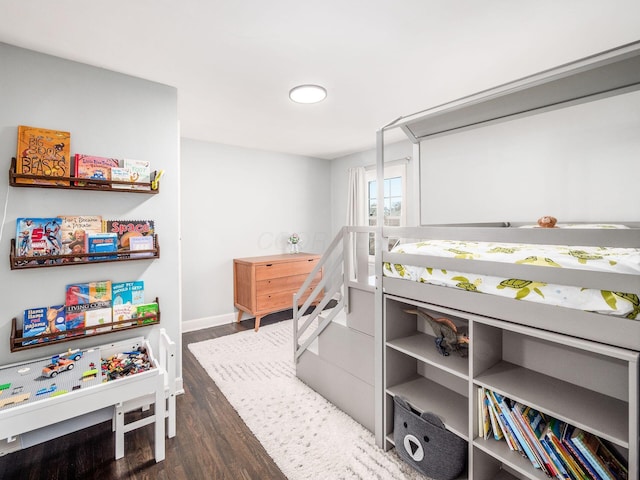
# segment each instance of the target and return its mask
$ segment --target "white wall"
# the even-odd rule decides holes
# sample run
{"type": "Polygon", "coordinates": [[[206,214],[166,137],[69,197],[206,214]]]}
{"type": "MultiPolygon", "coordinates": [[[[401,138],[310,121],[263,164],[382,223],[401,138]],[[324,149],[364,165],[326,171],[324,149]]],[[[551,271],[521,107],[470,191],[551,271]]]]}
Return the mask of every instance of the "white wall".
{"type": "Polygon", "coordinates": [[[575,106],[424,141],[422,147],[421,182],[423,186],[422,223],[492,222],[497,221],[535,222],[541,215],[553,215],[561,222],[580,221],[637,221],[640,217],[640,204],[637,193],[640,171],[640,91],[575,106]]]}
{"type": "Polygon", "coordinates": [[[10,354],[9,341],[12,317],[21,318],[25,309],[64,303],[66,284],[99,280],[125,281],[142,278],[147,299],[159,298],[161,310],[161,325],[178,344],[178,355],[180,351],[179,201],[179,136],[177,114],[177,92],[175,88],[38,53],[0,43],[0,63],[2,70],[0,81],[0,161],[4,173],[0,185],[0,196],[3,208],[0,254],[5,258],[0,264],[0,364],[14,363],[30,359],[50,356],[68,348],[87,347],[140,335],[149,335],[155,344],[159,326],[95,337],[82,338],[59,346],[47,346],[10,354]],[[150,218],[155,220],[161,248],[161,258],[157,260],[14,270],[9,267],[10,240],[15,237],[16,218],[22,216],[47,217],[61,214],[74,215],[98,214],[106,218],[150,218]],[[150,160],[153,167],[165,169],[160,195],[153,195],[9,187],[7,174],[11,158],[16,156],[17,125],[28,125],[71,132],[71,152],[150,160]]]}
{"type": "Polygon", "coordinates": [[[181,147],[182,167],[182,193],[183,315],[186,329],[230,322],[234,319],[232,258],[287,253],[287,237],[295,231],[301,235],[301,251],[322,254],[330,242],[331,189],[330,180],[331,162],[314,158],[269,152],[186,139],[182,139],[181,147]]]}

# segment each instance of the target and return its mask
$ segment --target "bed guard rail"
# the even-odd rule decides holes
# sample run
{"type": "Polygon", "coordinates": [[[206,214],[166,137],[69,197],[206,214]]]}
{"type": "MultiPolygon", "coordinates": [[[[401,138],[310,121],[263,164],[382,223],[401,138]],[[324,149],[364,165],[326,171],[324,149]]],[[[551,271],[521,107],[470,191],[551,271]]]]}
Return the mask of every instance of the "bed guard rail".
{"type": "Polygon", "coordinates": [[[368,263],[369,244],[371,236],[375,231],[374,227],[342,227],[322,256],[316,267],[312,270],[300,288],[293,296],[294,362],[298,359],[302,354],[343,309],[348,311],[349,294],[344,290],[346,286],[359,286],[364,289],[370,289],[374,287],[369,286],[368,263]],[[299,301],[306,293],[315,277],[324,267],[324,272],[321,280],[301,306],[299,301]],[[337,304],[325,318],[320,314],[333,298],[337,298],[337,304]],[[313,303],[315,307],[301,326],[299,322],[313,303]],[[316,325],[313,330],[309,330],[312,325],[316,325]]]}

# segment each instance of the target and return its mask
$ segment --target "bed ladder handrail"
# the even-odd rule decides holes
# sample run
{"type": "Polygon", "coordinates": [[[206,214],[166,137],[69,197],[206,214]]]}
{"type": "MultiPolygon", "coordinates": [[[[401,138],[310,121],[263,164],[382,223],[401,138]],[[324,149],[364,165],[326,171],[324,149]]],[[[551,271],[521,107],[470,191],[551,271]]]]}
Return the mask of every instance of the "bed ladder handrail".
{"type": "Polygon", "coordinates": [[[349,296],[344,290],[345,286],[352,278],[358,278],[358,272],[353,272],[352,258],[358,250],[357,245],[359,235],[368,240],[368,235],[374,232],[374,227],[342,227],[339,231],[314,268],[309,274],[299,289],[293,296],[293,320],[294,362],[298,359],[311,344],[333,320],[338,313],[343,310],[348,311],[348,304],[349,296]],[[305,294],[322,268],[325,269],[322,278],[305,301],[300,306],[300,300],[305,294]],[[319,315],[331,300],[337,296],[339,299],[337,304],[325,318],[319,315]],[[314,331],[300,344],[301,337],[320,316],[321,319],[314,331]],[[298,324],[310,306],[316,302],[314,310],[309,314],[302,325],[298,324]],[[323,298],[318,301],[320,294],[323,298]]]}

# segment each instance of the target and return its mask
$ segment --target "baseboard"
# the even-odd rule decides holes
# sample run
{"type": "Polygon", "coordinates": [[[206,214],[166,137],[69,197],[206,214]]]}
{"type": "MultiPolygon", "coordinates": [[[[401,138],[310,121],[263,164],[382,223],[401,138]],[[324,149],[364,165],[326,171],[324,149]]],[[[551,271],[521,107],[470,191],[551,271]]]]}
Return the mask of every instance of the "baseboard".
{"type": "Polygon", "coordinates": [[[182,322],[182,333],[194,331],[211,327],[223,325],[227,324],[232,323],[236,320],[236,313],[227,313],[229,314],[217,315],[219,316],[206,317],[198,319],[188,320],[182,322]]]}

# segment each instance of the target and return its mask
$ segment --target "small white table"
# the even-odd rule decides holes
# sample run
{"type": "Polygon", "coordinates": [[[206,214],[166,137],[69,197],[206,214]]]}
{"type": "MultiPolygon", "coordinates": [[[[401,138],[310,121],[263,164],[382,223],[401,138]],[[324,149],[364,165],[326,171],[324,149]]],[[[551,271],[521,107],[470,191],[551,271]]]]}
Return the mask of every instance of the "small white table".
{"type": "Polygon", "coordinates": [[[116,435],[115,459],[124,457],[124,433],[151,423],[155,424],[155,458],[157,462],[165,459],[165,418],[169,419],[169,436],[175,436],[175,388],[168,388],[175,381],[167,382],[167,368],[174,369],[165,362],[167,358],[174,359],[175,346],[162,331],[162,365],[154,358],[146,340],[141,337],[86,350],[82,359],[77,362],[77,367],[72,370],[62,372],[53,378],[46,378],[41,375],[42,367],[50,362],[49,358],[0,367],[0,386],[4,387],[0,398],[0,432],[1,438],[10,442],[15,441],[18,435],[108,407],[114,407],[113,429],[116,435]],[[131,351],[138,346],[145,346],[152,366],[149,370],[106,382],[102,382],[100,367],[100,358],[107,358],[116,353],[131,351]],[[124,413],[135,408],[146,406],[155,402],[155,414],[129,424],[124,424],[124,413]],[[90,365],[99,371],[96,379],[82,379],[83,371],[90,365]],[[5,404],[11,396],[16,403],[5,404]]]}

